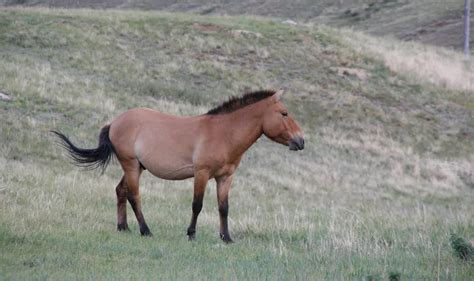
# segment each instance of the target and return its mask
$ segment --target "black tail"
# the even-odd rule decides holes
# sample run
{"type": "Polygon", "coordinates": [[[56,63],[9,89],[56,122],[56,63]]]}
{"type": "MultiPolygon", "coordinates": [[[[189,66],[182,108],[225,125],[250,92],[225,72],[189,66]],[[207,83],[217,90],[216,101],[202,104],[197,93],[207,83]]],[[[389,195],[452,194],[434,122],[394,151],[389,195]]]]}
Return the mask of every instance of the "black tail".
{"type": "Polygon", "coordinates": [[[109,138],[109,133],[110,125],[105,125],[101,130],[99,136],[99,143],[97,148],[93,149],[85,149],[76,147],[65,135],[58,131],[51,131],[55,134],[61,139],[59,145],[66,149],[69,153],[69,155],[73,161],[74,164],[80,167],[83,167],[90,170],[100,168],[103,173],[111,160],[115,153],[113,146],[109,138]]]}

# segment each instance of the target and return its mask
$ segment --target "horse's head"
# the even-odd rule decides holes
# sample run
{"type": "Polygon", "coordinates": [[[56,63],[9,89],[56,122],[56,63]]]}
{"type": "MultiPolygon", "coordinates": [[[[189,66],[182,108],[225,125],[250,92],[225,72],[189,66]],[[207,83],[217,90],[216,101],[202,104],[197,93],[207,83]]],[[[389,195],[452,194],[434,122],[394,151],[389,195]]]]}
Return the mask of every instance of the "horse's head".
{"type": "Polygon", "coordinates": [[[280,100],[283,91],[279,90],[269,98],[271,99],[270,104],[265,112],[263,119],[263,132],[267,137],[276,142],[289,146],[289,149],[295,151],[304,149],[304,141],[303,134],[299,126],[291,116],[286,108],[280,100]]]}

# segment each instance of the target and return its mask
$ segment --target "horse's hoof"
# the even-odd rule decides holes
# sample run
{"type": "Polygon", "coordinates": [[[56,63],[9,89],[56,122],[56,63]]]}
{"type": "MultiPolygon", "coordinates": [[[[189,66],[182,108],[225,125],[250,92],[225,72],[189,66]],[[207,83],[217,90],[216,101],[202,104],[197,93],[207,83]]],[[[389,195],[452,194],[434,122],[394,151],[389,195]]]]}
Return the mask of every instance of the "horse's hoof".
{"type": "Polygon", "coordinates": [[[235,242],[231,239],[230,235],[226,234],[224,234],[220,233],[220,237],[226,244],[230,244],[235,242]]]}
{"type": "Polygon", "coordinates": [[[195,236],[196,230],[194,229],[188,228],[187,232],[188,240],[191,241],[195,240],[195,236]]]}
{"type": "Polygon", "coordinates": [[[153,236],[149,228],[147,227],[143,229],[140,229],[140,232],[142,236],[149,236],[149,237],[153,236]]]}
{"type": "Polygon", "coordinates": [[[123,224],[118,224],[117,227],[117,231],[121,232],[122,231],[130,231],[127,224],[125,223],[123,224]]]}

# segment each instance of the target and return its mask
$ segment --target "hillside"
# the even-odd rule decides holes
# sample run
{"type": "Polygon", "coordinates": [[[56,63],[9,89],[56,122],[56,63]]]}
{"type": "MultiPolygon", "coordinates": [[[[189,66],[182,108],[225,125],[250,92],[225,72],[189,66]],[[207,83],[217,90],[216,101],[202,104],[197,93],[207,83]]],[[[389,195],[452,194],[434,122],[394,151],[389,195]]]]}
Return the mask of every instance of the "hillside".
{"type": "Polygon", "coordinates": [[[451,232],[473,240],[474,171],[474,101],[471,65],[464,65],[459,54],[441,49],[373,38],[356,32],[315,25],[289,26],[268,19],[153,12],[0,8],[0,92],[7,94],[11,100],[0,100],[0,245],[0,274],[6,279],[154,279],[284,279],[331,280],[399,277],[403,280],[441,279],[468,280],[474,273],[471,265],[455,256],[449,242],[451,232]],[[99,128],[126,109],[143,106],[178,115],[202,114],[231,95],[240,95],[247,91],[271,87],[287,89],[283,100],[305,132],[307,145],[302,153],[291,153],[287,148],[262,138],[245,155],[237,174],[230,197],[230,230],[237,243],[226,247],[217,236],[218,219],[214,183],[209,184],[199,222],[197,240],[191,243],[186,241],[185,230],[191,214],[192,180],[173,182],[160,180],[147,173],[142,177],[141,186],[144,213],[155,237],[141,238],[129,207],[130,233],[116,233],[115,228],[115,187],[121,175],[118,165],[112,165],[103,176],[73,167],[48,131],[59,128],[81,146],[95,146],[99,128]]]}
{"type": "MultiPolygon", "coordinates": [[[[204,15],[256,15],[286,19],[291,19],[298,22],[309,22],[322,23],[338,27],[351,27],[371,33],[378,36],[391,35],[403,40],[413,40],[433,45],[462,49],[463,11],[463,2],[458,0],[344,0],[334,1],[330,0],[308,1],[299,0],[295,1],[268,0],[256,1],[251,0],[237,1],[205,1],[201,0],[185,1],[157,0],[114,0],[82,1],[68,0],[64,1],[50,0],[0,0],[0,5],[15,5],[72,8],[91,8],[102,9],[106,8],[123,9],[158,10],[177,12],[186,12],[204,15]]],[[[474,46],[474,29],[472,29],[471,39],[474,46]]],[[[474,18],[470,24],[474,27],[474,18]]]]}

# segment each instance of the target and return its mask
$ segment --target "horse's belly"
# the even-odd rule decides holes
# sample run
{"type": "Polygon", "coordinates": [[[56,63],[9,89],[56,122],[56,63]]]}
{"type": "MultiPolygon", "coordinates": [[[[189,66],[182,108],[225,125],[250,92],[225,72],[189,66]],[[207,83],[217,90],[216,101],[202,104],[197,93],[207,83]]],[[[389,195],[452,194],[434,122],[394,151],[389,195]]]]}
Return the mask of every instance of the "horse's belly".
{"type": "Polygon", "coordinates": [[[158,177],[163,179],[172,180],[181,180],[193,177],[194,175],[194,166],[191,164],[187,164],[179,166],[173,166],[161,165],[157,164],[159,165],[150,165],[150,167],[145,166],[145,168],[149,170],[149,172],[158,177]]]}
{"type": "MultiPolygon", "coordinates": [[[[171,134],[159,134],[157,133],[147,138],[143,135],[141,140],[138,140],[135,144],[135,151],[138,159],[147,170],[157,177],[170,180],[179,180],[193,177],[194,173],[194,167],[192,159],[193,149],[192,145],[181,141],[181,142],[176,141],[184,138],[174,136],[171,134]]],[[[152,133],[152,130],[147,131],[152,133]]]]}

